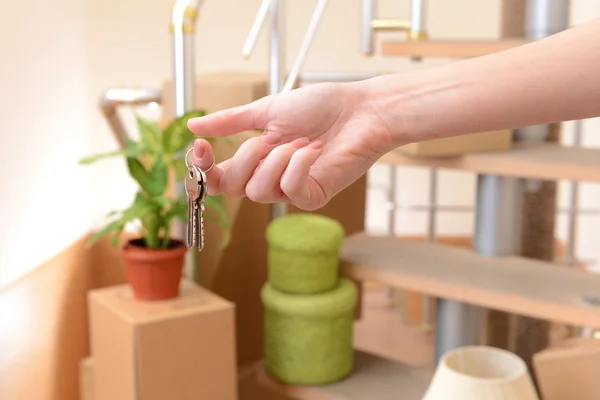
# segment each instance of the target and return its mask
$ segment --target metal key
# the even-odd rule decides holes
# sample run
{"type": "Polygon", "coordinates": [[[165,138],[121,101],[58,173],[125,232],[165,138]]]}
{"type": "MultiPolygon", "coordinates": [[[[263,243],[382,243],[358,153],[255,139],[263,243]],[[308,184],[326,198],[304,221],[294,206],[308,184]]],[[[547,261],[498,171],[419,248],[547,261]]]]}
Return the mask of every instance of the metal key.
{"type": "Polygon", "coordinates": [[[196,247],[200,252],[204,246],[203,214],[204,210],[204,202],[207,193],[206,176],[202,170],[195,166],[189,165],[186,172],[185,186],[188,198],[188,219],[187,240],[189,248],[196,247]]]}

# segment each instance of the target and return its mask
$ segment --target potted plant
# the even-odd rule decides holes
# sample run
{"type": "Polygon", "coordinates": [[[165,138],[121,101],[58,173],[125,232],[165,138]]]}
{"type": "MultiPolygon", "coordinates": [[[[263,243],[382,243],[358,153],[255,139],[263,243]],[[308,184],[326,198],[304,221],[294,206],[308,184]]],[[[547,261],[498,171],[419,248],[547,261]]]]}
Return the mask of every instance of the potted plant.
{"type": "MultiPolygon", "coordinates": [[[[109,213],[109,222],[90,238],[91,245],[104,237],[110,235],[113,246],[118,247],[120,235],[126,224],[136,221],[141,224],[141,235],[126,242],[121,250],[125,261],[127,277],[133,289],[135,297],[141,300],[159,300],[177,297],[187,248],[186,244],[172,236],[173,223],[177,220],[188,221],[188,203],[186,194],[176,196],[169,189],[169,181],[173,176],[179,182],[183,182],[186,171],[184,156],[186,150],[193,142],[196,137],[187,127],[187,119],[204,115],[203,111],[196,110],[174,119],[163,129],[153,122],[136,117],[140,137],[139,141],[127,140],[125,148],[116,151],[94,155],[80,160],[80,164],[89,164],[109,157],[120,156],[125,158],[129,173],[139,186],[134,200],[126,209],[109,213]]],[[[214,220],[224,228],[226,241],[229,233],[229,221],[226,213],[222,196],[208,196],[205,200],[205,218],[214,220]]]]}

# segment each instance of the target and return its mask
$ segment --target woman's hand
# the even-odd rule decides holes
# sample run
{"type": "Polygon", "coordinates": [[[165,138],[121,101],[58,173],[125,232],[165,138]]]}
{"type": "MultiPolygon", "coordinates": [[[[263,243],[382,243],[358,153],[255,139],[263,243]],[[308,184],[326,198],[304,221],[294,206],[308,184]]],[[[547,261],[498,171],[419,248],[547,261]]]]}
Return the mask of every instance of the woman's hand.
{"type": "MultiPolygon", "coordinates": [[[[386,124],[370,105],[369,98],[359,90],[360,85],[333,83],[324,83],[268,97],[246,105],[214,113],[188,121],[189,129],[197,135],[207,137],[221,137],[256,129],[266,130],[263,135],[245,141],[233,157],[214,166],[207,174],[210,195],[222,193],[232,196],[246,196],[254,201],[262,203],[286,202],[308,211],[323,207],[331,198],[361,177],[378,158],[391,149],[392,134],[386,124]]],[[[214,163],[214,153],[207,140],[199,139],[194,144],[194,164],[205,170],[214,163]]]]}

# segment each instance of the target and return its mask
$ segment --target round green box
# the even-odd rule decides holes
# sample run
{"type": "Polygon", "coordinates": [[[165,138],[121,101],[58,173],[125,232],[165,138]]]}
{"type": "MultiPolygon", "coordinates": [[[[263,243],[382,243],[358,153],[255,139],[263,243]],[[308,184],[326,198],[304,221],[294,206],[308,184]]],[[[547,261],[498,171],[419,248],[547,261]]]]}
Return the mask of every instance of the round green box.
{"type": "Polygon", "coordinates": [[[347,278],[340,278],[335,288],[330,291],[309,295],[290,294],[279,291],[267,282],[263,287],[261,296],[265,312],[265,334],[264,363],[266,371],[275,378],[288,384],[305,385],[317,385],[331,383],[343,379],[352,371],[354,358],[353,343],[353,333],[354,311],[357,301],[357,290],[355,284],[347,278]]]}
{"type": "Polygon", "coordinates": [[[271,222],[267,228],[266,235],[268,243],[268,267],[269,281],[274,288],[285,292],[297,294],[308,294],[317,293],[329,290],[336,285],[339,273],[339,252],[345,238],[345,232],[343,227],[337,220],[317,214],[301,213],[296,213],[280,217],[271,222]]]}

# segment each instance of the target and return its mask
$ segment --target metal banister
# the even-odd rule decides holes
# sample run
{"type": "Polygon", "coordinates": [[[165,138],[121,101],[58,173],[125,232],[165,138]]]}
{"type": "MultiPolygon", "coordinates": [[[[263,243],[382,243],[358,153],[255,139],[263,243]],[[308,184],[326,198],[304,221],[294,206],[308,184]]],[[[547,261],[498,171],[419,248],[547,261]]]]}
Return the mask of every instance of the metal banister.
{"type": "Polygon", "coordinates": [[[118,114],[118,108],[121,106],[135,106],[146,105],[152,103],[161,104],[162,100],[161,91],[153,88],[135,88],[112,88],[106,91],[101,97],[99,101],[99,106],[103,114],[110,126],[113,134],[118,142],[121,148],[125,148],[129,136],[121,119],[118,114]]]}

